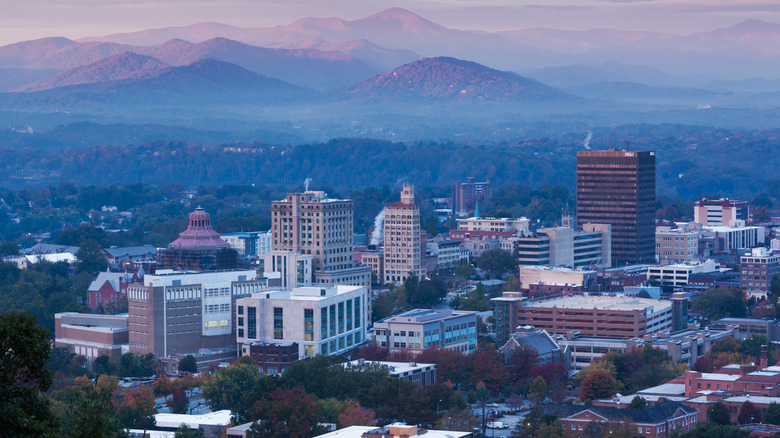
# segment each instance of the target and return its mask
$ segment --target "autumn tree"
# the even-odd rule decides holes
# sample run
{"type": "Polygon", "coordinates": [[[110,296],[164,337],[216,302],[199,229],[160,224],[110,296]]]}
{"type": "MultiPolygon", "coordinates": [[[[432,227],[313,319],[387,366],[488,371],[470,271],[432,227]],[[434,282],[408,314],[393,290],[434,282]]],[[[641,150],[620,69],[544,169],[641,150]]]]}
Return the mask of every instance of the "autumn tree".
{"type": "Polygon", "coordinates": [[[538,428],[536,435],[537,438],[564,438],[568,436],[565,431],[560,420],[555,420],[548,424],[541,424],[538,428]]]}
{"type": "Polygon", "coordinates": [[[89,431],[90,436],[106,438],[126,437],[124,429],[117,414],[117,408],[114,403],[114,394],[118,389],[118,380],[112,376],[103,375],[94,383],[85,377],[76,377],[75,382],[79,389],[75,392],[76,397],[70,401],[69,408],[63,423],[63,437],[68,438],[84,437],[85,431],[89,431]]]}
{"type": "Polygon", "coordinates": [[[193,429],[186,425],[187,424],[182,423],[179,428],[175,431],[174,438],[204,438],[204,432],[203,428],[193,429]]]}
{"type": "Polygon", "coordinates": [[[756,423],[761,422],[761,412],[754,404],[749,401],[745,401],[740,408],[737,419],[738,424],[745,424],[756,423]]]}
{"type": "Polygon", "coordinates": [[[139,386],[136,390],[126,392],[123,402],[119,409],[118,413],[120,421],[125,428],[146,430],[155,427],[155,420],[154,416],[157,412],[155,405],[154,394],[152,389],[147,386],[139,386]]]}
{"type": "Polygon", "coordinates": [[[389,352],[388,348],[381,347],[374,341],[372,341],[359,348],[356,354],[356,358],[361,358],[372,361],[383,361],[387,359],[389,352]]]}
{"type": "Polygon", "coordinates": [[[725,425],[731,424],[729,408],[722,402],[718,401],[708,410],[708,421],[716,424],[725,425]]]}
{"type": "Polygon", "coordinates": [[[695,371],[705,373],[711,373],[713,370],[713,361],[709,356],[705,355],[698,358],[694,364],[692,368],[695,371]]]}
{"type": "Polygon", "coordinates": [[[89,239],[82,242],[80,248],[75,255],[78,260],[78,272],[88,272],[92,274],[106,270],[108,266],[108,263],[105,256],[102,252],[102,248],[99,243],[91,239],[89,239]]]}
{"type": "Polygon", "coordinates": [[[349,400],[348,405],[338,417],[338,424],[339,428],[342,428],[355,425],[362,426],[372,426],[376,424],[376,413],[371,409],[363,407],[357,402],[353,400],[349,400]]]}
{"type": "Polygon", "coordinates": [[[617,384],[614,378],[604,370],[596,370],[588,375],[582,382],[581,389],[581,398],[585,400],[602,399],[614,395],[617,389],[617,384]]]}
{"type": "Polygon", "coordinates": [[[472,431],[475,427],[479,426],[480,422],[471,412],[469,408],[463,409],[453,408],[443,413],[436,424],[436,428],[440,430],[457,431],[472,431]]]}
{"type": "Polygon", "coordinates": [[[510,253],[499,248],[484,251],[481,256],[477,260],[478,267],[490,273],[495,276],[498,276],[508,271],[514,270],[518,265],[517,259],[510,254],[510,253]]]}
{"type": "Polygon", "coordinates": [[[278,438],[297,437],[301,438],[318,435],[326,431],[319,424],[322,417],[322,409],[313,396],[305,392],[302,386],[290,389],[278,388],[260,400],[255,405],[255,415],[260,421],[254,423],[246,435],[250,438],[278,438]]]}
{"type": "Polygon", "coordinates": [[[189,400],[185,392],[182,388],[179,387],[173,390],[172,397],[165,404],[171,409],[171,413],[178,414],[183,414],[187,413],[189,406],[189,400]]]}
{"type": "Polygon", "coordinates": [[[278,380],[275,376],[266,376],[259,374],[256,365],[240,361],[218,371],[203,385],[203,396],[212,410],[230,409],[239,423],[246,422],[253,419],[254,403],[268,391],[273,389],[276,385],[278,380]]]}
{"type": "Polygon", "coordinates": [[[49,333],[35,322],[35,318],[23,312],[0,313],[0,389],[0,430],[8,436],[54,436],[57,421],[50,412],[48,398],[42,394],[52,385],[52,374],[46,366],[50,351],[49,333]]]}
{"type": "Polygon", "coordinates": [[[776,425],[780,425],[780,404],[776,403],[770,403],[766,410],[765,410],[762,418],[762,422],[776,425]]]}
{"type": "Polygon", "coordinates": [[[485,385],[490,388],[499,388],[504,386],[508,380],[509,376],[501,356],[499,352],[494,349],[482,349],[466,357],[466,366],[471,382],[476,385],[480,382],[484,382],[485,385]]]}
{"type": "Polygon", "coordinates": [[[635,396],[631,401],[628,406],[628,409],[644,409],[647,407],[647,403],[645,399],[640,396],[635,396]]]}
{"type": "Polygon", "coordinates": [[[745,317],[747,311],[744,293],[741,289],[734,289],[722,287],[713,288],[696,297],[692,300],[691,309],[695,311],[700,312],[710,317],[710,319],[727,316],[732,317],[745,317]]]}
{"type": "Polygon", "coordinates": [[[528,378],[532,369],[539,362],[538,352],[534,347],[527,345],[521,345],[514,349],[508,358],[507,363],[512,380],[516,382],[528,378]]]}
{"type": "Polygon", "coordinates": [[[179,361],[178,369],[183,372],[198,373],[196,360],[193,355],[187,355],[179,361]]]}
{"type": "Polygon", "coordinates": [[[539,403],[545,399],[547,395],[548,389],[548,385],[542,377],[537,377],[532,381],[529,391],[529,396],[537,403],[539,403]]]}
{"type": "Polygon", "coordinates": [[[464,369],[465,357],[462,352],[437,346],[432,346],[419,353],[414,360],[421,363],[429,363],[436,364],[437,368],[437,380],[442,381],[461,382],[465,380],[464,369]]]}

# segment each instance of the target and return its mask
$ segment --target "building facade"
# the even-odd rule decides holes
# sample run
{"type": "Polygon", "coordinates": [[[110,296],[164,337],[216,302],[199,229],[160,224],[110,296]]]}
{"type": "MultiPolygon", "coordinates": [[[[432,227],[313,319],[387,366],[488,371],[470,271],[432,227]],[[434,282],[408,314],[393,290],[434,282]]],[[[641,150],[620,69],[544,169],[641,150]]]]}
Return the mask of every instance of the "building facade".
{"type": "Polygon", "coordinates": [[[259,256],[271,251],[272,235],[272,230],[267,231],[243,232],[223,234],[220,236],[224,240],[241,255],[247,257],[252,257],[259,256]]]}
{"type": "Polygon", "coordinates": [[[577,151],[577,222],[581,224],[590,223],[611,225],[612,239],[612,264],[619,265],[639,263],[652,263],[655,258],[654,243],[655,209],[655,152],[649,151],[606,150],[608,151],[577,151]]]}
{"type": "Polygon", "coordinates": [[[659,263],[663,264],[692,262],[697,258],[699,251],[698,252],[699,231],[694,229],[685,228],[657,227],[655,233],[655,247],[656,257],[659,263]]]}
{"type": "Polygon", "coordinates": [[[551,334],[565,334],[578,331],[582,336],[617,338],[632,338],[672,329],[672,309],[671,302],[648,299],[604,296],[574,296],[531,302],[524,302],[517,307],[517,324],[534,326],[551,334]]]}
{"type": "Polygon", "coordinates": [[[354,201],[347,199],[329,199],[324,191],[307,191],[303,193],[290,193],[285,200],[271,202],[273,240],[272,249],[296,252],[312,256],[314,271],[343,269],[352,266],[353,240],[353,221],[354,201]]]}
{"type": "Polygon", "coordinates": [[[383,234],[384,240],[384,283],[402,282],[408,277],[413,274],[422,279],[426,273],[424,261],[425,250],[423,250],[426,239],[421,240],[420,217],[419,209],[414,203],[414,186],[404,184],[401,194],[401,202],[393,203],[388,206],[385,213],[383,234]]]}
{"type": "Polygon", "coordinates": [[[254,341],[271,343],[286,342],[296,342],[299,346],[299,358],[313,357],[318,354],[330,355],[341,354],[365,342],[371,315],[369,308],[370,298],[369,290],[363,286],[329,285],[328,286],[306,287],[256,293],[237,300],[236,326],[237,330],[236,341],[241,344],[254,341]]]}
{"type": "Polygon", "coordinates": [[[453,196],[454,214],[458,216],[465,216],[469,210],[475,208],[476,202],[480,200],[488,200],[492,195],[492,185],[490,181],[480,182],[476,182],[474,177],[469,177],[465,183],[457,182],[453,185],[453,196]]]}
{"type": "Polygon", "coordinates": [[[273,342],[249,341],[241,344],[241,356],[249,356],[257,363],[261,374],[281,374],[293,363],[299,359],[299,345],[294,342],[273,342]]]}
{"type": "Polygon", "coordinates": [[[129,341],[128,334],[128,314],[117,315],[85,314],[70,312],[55,314],[55,347],[65,347],[75,354],[86,357],[90,361],[102,356],[107,356],[113,361],[118,362],[122,353],[122,348],[127,346],[129,341]]]}
{"type": "Polygon", "coordinates": [[[647,276],[648,281],[657,282],[664,285],[681,286],[687,285],[689,277],[693,274],[716,272],[720,270],[720,265],[711,260],[707,260],[699,263],[681,263],[659,266],[652,266],[648,267],[647,276]]]}
{"type": "Polygon", "coordinates": [[[238,267],[238,253],[213,230],[210,223],[210,215],[199,207],[189,215],[189,226],[184,232],[180,233],[179,238],[170,244],[168,248],[158,251],[157,260],[159,269],[192,270],[217,270],[234,269],[238,267]]]}
{"type": "Polygon", "coordinates": [[[769,251],[765,248],[754,248],[749,255],[745,255],[740,258],[740,269],[741,273],[740,286],[748,295],[757,297],[766,296],[769,291],[773,277],[780,276],[780,254],[769,251]]]}
{"type": "Polygon", "coordinates": [[[257,278],[254,270],[229,270],[191,273],[165,273],[146,276],[143,284],[128,285],[128,305],[129,351],[135,353],[154,353],[158,358],[179,354],[196,353],[203,349],[236,348],[233,321],[236,299],[267,288],[267,279],[257,278]]]}
{"type": "Polygon", "coordinates": [[[476,330],[476,312],[433,309],[434,310],[415,309],[385,319],[375,323],[372,330],[375,342],[382,348],[387,348],[391,352],[401,350],[407,350],[415,354],[434,346],[460,351],[465,354],[475,351],[477,335],[476,330]]]}
{"type": "Polygon", "coordinates": [[[716,200],[710,200],[706,198],[695,202],[694,207],[694,221],[705,226],[732,226],[737,221],[749,222],[749,207],[746,201],[742,200],[732,200],[727,198],[723,198],[716,200]]]}

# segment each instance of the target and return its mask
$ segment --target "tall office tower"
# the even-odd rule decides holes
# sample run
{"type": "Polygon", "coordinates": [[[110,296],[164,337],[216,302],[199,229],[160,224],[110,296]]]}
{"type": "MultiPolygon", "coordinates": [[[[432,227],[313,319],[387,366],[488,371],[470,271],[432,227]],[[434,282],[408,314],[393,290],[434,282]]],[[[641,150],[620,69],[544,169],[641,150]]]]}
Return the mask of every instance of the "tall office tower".
{"type": "Polygon", "coordinates": [[[611,149],[606,151],[577,151],[577,221],[579,228],[588,223],[607,224],[611,225],[612,231],[611,259],[614,266],[638,263],[653,263],[655,259],[655,151],[632,151],[611,149]]]}
{"type": "Polygon", "coordinates": [[[323,191],[307,191],[303,193],[290,193],[285,200],[272,202],[271,208],[272,216],[272,250],[278,250],[298,252],[302,254],[312,255],[314,272],[347,269],[353,267],[353,222],[354,200],[329,198],[323,191]]]}
{"type": "Polygon", "coordinates": [[[422,279],[426,273],[423,261],[425,250],[421,251],[420,211],[414,203],[414,186],[404,184],[401,194],[401,202],[390,204],[385,212],[384,223],[384,279],[385,283],[404,281],[411,273],[422,279]]]}
{"type": "Polygon", "coordinates": [[[475,208],[475,203],[479,200],[488,200],[492,195],[492,185],[490,181],[476,182],[474,177],[469,177],[465,183],[457,182],[453,184],[453,208],[454,214],[461,216],[465,216],[469,210],[475,208]]]}

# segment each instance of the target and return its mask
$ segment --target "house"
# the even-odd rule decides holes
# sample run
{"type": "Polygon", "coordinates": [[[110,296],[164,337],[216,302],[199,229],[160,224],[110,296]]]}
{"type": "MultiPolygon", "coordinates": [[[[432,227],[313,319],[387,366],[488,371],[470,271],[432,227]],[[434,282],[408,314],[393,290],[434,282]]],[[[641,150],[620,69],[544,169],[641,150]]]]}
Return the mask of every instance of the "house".
{"type": "Polygon", "coordinates": [[[555,340],[544,330],[538,330],[531,326],[523,326],[518,328],[515,333],[511,335],[509,339],[499,350],[505,358],[505,361],[509,359],[515,350],[521,346],[528,346],[534,348],[538,354],[538,364],[557,363],[561,363],[566,368],[569,362],[567,355],[568,350],[562,349],[555,340]]]}
{"type": "Polygon", "coordinates": [[[608,429],[614,428],[619,424],[629,420],[637,428],[637,435],[642,435],[648,438],[661,438],[668,437],[674,431],[685,432],[695,427],[698,410],[673,401],[666,401],[641,409],[624,409],[608,406],[592,406],[576,405],[563,407],[557,414],[564,430],[571,436],[579,437],[585,435],[587,430],[595,426],[602,426],[608,429]]]}
{"type": "Polygon", "coordinates": [[[140,269],[134,273],[101,272],[89,286],[87,290],[87,306],[94,311],[100,307],[104,309],[110,306],[113,307],[121,306],[122,301],[127,297],[127,284],[138,283],[144,278],[144,269],[140,269]]]}

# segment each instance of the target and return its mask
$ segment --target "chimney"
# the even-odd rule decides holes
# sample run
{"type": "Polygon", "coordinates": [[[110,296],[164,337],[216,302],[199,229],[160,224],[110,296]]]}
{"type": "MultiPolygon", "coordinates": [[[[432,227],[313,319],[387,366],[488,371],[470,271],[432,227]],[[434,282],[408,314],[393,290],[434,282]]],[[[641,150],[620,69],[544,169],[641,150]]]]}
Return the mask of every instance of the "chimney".
{"type": "Polygon", "coordinates": [[[762,370],[767,368],[768,366],[768,360],[767,345],[763,345],[761,346],[760,359],[760,369],[762,370]]]}

